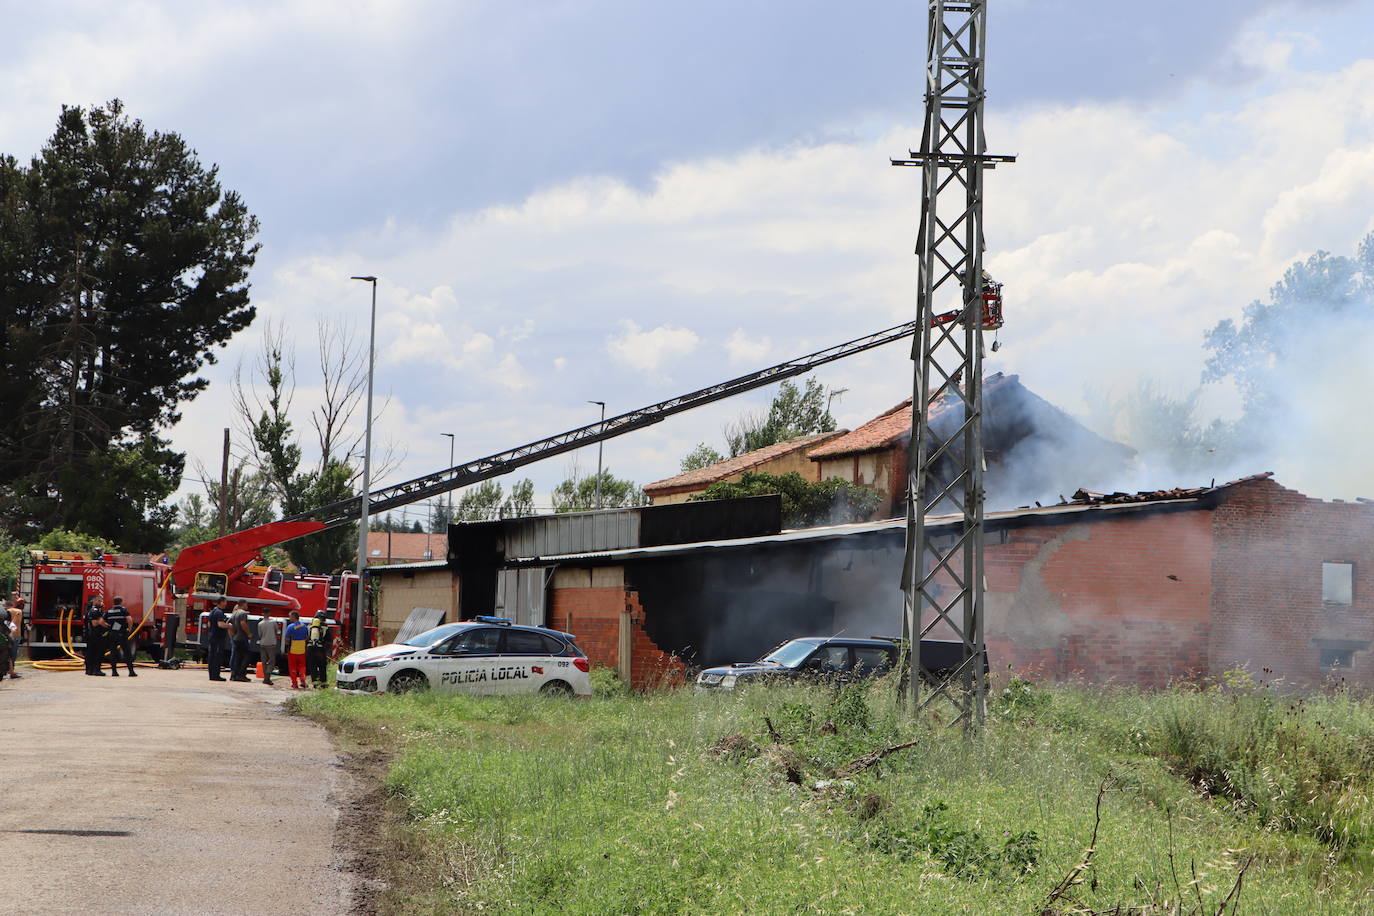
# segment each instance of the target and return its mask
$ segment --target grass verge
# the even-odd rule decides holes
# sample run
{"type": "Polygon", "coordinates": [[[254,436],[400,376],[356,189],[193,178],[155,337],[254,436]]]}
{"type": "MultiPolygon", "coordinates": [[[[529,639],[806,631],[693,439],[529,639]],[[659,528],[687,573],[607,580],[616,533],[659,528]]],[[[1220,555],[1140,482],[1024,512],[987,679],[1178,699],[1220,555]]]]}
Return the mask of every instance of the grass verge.
{"type": "Polygon", "coordinates": [[[1081,688],[1038,689],[1015,683],[995,702],[985,734],[975,739],[899,714],[888,689],[772,688],[709,696],[686,691],[563,702],[532,696],[489,698],[438,696],[356,697],[321,692],[298,699],[297,709],[391,757],[384,783],[398,814],[381,845],[393,858],[376,905],[381,912],[616,913],[1360,913],[1374,910],[1369,861],[1368,797],[1372,781],[1365,737],[1374,734],[1374,705],[1349,696],[1291,700],[1254,686],[1155,693],[1081,688]],[[870,767],[852,765],[869,750],[915,741],[870,767]]]}

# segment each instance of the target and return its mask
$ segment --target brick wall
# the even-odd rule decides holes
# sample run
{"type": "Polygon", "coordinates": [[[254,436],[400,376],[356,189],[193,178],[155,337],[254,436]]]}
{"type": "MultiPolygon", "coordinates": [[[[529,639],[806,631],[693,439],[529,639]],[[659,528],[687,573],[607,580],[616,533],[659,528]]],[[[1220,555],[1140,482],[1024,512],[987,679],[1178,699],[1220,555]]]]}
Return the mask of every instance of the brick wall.
{"type": "Polygon", "coordinates": [[[631,625],[631,684],[641,690],[682,682],[686,669],[680,659],[663,652],[648,636],[643,627],[644,613],[637,591],[618,585],[594,587],[580,583],[594,581],[592,577],[576,578],[577,570],[560,569],[553,588],[548,613],[548,626],[574,634],[580,646],[594,665],[616,668],[620,662],[620,624],[622,612],[629,610],[631,625]]]}
{"type": "Polygon", "coordinates": [[[1096,683],[1119,682],[1152,687],[1199,676],[1207,671],[1212,565],[1211,512],[1200,509],[1173,513],[1137,513],[1067,525],[1022,528],[990,533],[985,559],[987,580],[985,634],[992,670],[1005,671],[1008,665],[1030,676],[1058,679],[1081,677],[1096,683]]]}
{"type": "Polygon", "coordinates": [[[1214,637],[1209,661],[1214,674],[1245,664],[1257,676],[1279,677],[1298,684],[1312,685],[1334,675],[1374,685],[1374,650],[1356,648],[1351,669],[1323,669],[1320,664],[1321,645],[1356,647],[1374,642],[1374,506],[1357,503],[1323,502],[1263,479],[1244,482],[1225,492],[1213,515],[1217,546],[1214,564],[1214,637]],[[1322,562],[1348,562],[1354,565],[1353,602],[1348,606],[1322,602],[1322,562]]]}

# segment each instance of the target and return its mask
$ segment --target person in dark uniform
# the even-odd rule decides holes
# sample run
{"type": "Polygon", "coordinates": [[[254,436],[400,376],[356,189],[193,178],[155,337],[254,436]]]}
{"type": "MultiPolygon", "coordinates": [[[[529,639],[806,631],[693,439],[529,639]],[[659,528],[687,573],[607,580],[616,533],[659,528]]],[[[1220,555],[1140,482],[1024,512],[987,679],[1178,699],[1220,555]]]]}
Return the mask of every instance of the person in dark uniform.
{"type": "Polygon", "coordinates": [[[85,631],[85,649],[84,653],[86,674],[90,676],[106,676],[100,669],[106,648],[106,635],[108,627],[99,597],[92,597],[89,602],[84,613],[85,631]]]}
{"type": "Polygon", "coordinates": [[[216,600],[208,616],[206,628],[207,663],[210,681],[226,681],[219,672],[225,661],[225,656],[228,645],[228,620],[225,610],[226,599],[222,598],[216,600]]]}
{"type": "Polygon", "coordinates": [[[112,601],[112,607],[105,612],[105,618],[108,625],[107,650],[112,676],[119,676],[118,665],[122,661],[126,664],[128,676],[137,677],[133,664],[133,652],[129,651],[130,617],[127,609],[123,604],[123,597],[115,596],[112,601]]]}
{"type": "Polygon", "coordinates": [[[322,688],[327,686],[327,664],[329,644],[331,638],[325,611],[321,608],[309,623],[306,651],[306,667],[313,687],[322,688]]]}

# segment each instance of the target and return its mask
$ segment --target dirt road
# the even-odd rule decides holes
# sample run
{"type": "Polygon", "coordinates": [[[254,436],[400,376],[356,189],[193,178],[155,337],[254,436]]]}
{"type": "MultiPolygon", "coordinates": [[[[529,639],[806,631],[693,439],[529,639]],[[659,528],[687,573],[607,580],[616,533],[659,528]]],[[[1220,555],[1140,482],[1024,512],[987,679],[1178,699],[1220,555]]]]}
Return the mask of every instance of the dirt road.
{"type": "Polygon", "coordinates": [[[138,678],[99,678],[21,668],[22,678],[0,684],[0,834],[0,913],[350,913],[352,882],[335,845],[336,801],[348,786],[326,732],[279,707],[292,690],[258,683],[212,683],[203,670],[167,671],[141,667],[138,678]]]}

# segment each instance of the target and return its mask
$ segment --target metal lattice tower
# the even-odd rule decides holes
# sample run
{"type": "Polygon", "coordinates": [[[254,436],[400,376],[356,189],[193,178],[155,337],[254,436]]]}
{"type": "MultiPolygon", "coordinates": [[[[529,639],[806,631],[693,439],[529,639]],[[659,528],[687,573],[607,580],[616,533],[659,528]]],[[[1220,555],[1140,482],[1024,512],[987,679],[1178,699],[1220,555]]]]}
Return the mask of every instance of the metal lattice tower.
{"type": "Polygon", "coordinates": [[[972,729],[982,724],[986,709],[986,653],[983,630],[984,568],[984,465],[982,435],[982,363],[984,330],[1001,326],[1000,298],[995,285],[983,282],[983,178],[985,170],[1015,157],[987,155],[983,124],[986,2],[929,0],[925,116],[920,149],[891,164],[922,169],[923,194],[916,252],[919,260],[917,334],[913,348],[914,374],[911,444],[908,465],[906,558],[903,571],[904,631],[913,650],[905,692],[916,709],[939,701],[952,707],[950,719],[972,729]],[[938,682],[920,665],[919,639],[928,636],[963,640],[965,661],[951,674],[938,682]],[[927,543],[927,514],[946,511],[962,515],[962,525],[927,543]],[[936,312],[936,296],[951,298],[960,290],[955,321],[936,312]],[[985,302],[985,287],[996,300],[995,315],[985,302]]]}

